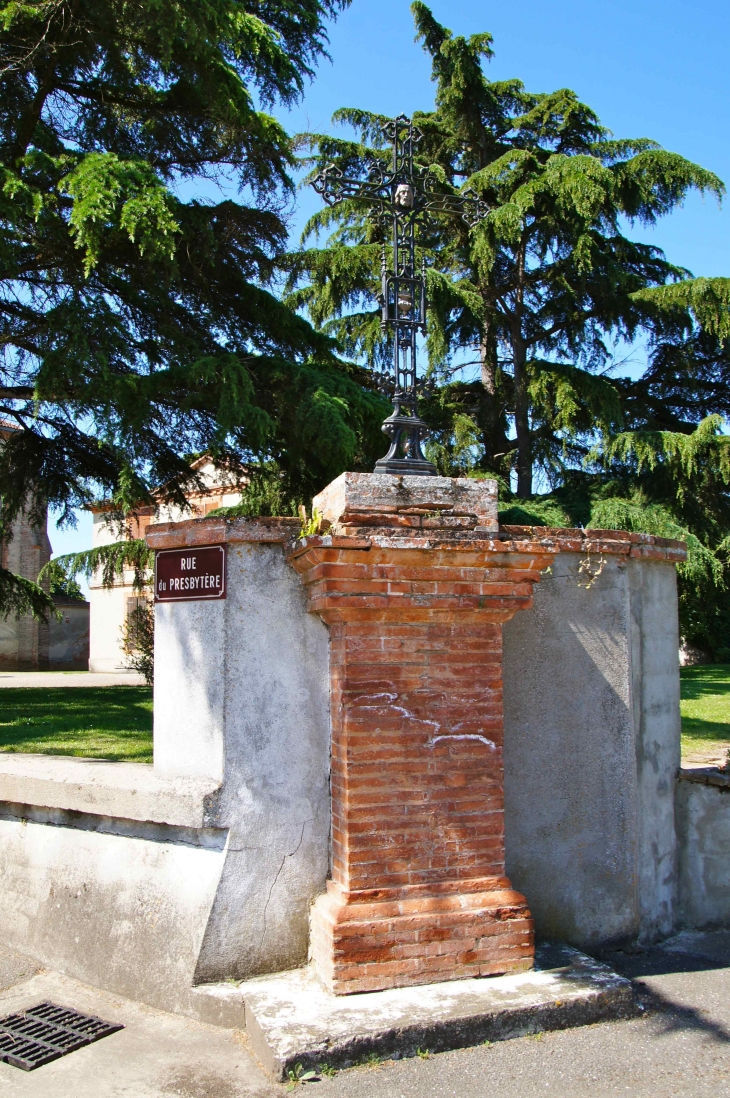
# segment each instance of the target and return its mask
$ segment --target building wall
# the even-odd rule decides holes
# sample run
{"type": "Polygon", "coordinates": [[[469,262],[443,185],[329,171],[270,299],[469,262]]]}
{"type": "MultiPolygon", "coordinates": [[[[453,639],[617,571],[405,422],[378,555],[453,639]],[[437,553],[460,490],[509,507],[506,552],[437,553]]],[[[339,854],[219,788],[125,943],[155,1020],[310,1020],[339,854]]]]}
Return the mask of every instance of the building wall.
{"type": "Polygon", "coordinates": [[[61,620],[52,619],[49,624],[49,670],[88,670],[89,659],[90,605],[87,601],[56,596],[54,600],[57,608],[62,614],[61,620]]]}
{"type": "Polygon", "coordinates": [[[669,562],[605,556],[600,574],[588,588],[580,566],[585,555],[563,551],[536,590],[533,609],[516,615],[504,628],[505,778],[507,872],[514,885],[527,896],[539,936],[561,939],[590,949],[607,943],[657,939],[671,932],[675,916],[677,873],[674,822],[674,779],[680,760],[678,637],[675,566],[669,562]]]}
{"type": "MultiPolygon", "coordinates": [[[[133,576],[130,572],[112,588],[106,588],[102,585],[100,573],[96,573],[89,582],[90,634],[88,667],[90,672],[130,672],[123,643],[123,631],[127,616],[127,600],[138,595],[133,586],[133,576]]],[[[151,519],[148,515],[134,530],[129,524],[120,529],[107,521],[108,517],[106,511],[98,510],[93,513],[93,548],[110,544],[127,537],[143,536],[143,531],[151,519]]]]}
{"type": "MultiPolygon", "coordinates": [[[[11,615],[4,620],[0,620],[0,670],[44,670],[48,668],[49,650],[49,627],[28,614],[18,619],[11,615]]],[[[19,576],[36,581],[41,570],[51,557],[51,548],[46,529],[46,522],[37,527],[31,523],[26,513],[22,512],[14,520],[10,542],[2,546],[2,565],[19,576]]]]}
{"type": "Polygon", "coordinates": [[[127,599],[134,598],[136,594],[131,584],[123,586],[119,585],[106,590],[99,584],[90,585],[90,646],[88,669],[92,672],[111,672],[116,673],[131,672],[123,645],[123,629],[127,614],[127,599]]]}
{"type": "MultiPolygon", "coordinates": [[[[205,458],[198,461],[196,470],[205,487],[204,494],[191,494],[189,498],[190,510],[184,514],[179,507],[167,505],[145,508],[121,524],[109,521],[109,511],[102,507],[94,509],[92,542],[94,547],[111,544],[120,540],[143,538],[148,527],[154,523],[173,522],[187,518],[204,516],[216,508],[234,506],[241,501],[241,492],[232,476],[218,470],[205,458]]],[[[123,634],[129,611],[135,606],[140,594],[133,586],[133,573],[129,572],[111,588],[104,588],[99,572],[90,581],[90,638],[88,668],[93,672],[132,673],[123,644],[123,634]]]]}

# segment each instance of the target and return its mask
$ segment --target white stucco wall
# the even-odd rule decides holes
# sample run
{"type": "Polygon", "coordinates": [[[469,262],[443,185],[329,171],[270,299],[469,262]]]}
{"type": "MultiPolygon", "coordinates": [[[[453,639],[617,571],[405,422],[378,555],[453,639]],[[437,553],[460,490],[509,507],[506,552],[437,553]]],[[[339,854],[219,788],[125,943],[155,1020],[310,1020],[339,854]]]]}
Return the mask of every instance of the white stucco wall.
{"type": "Polygon", "coordinates": [[[90,588],[90,639],[89,670],[93,672],[124,672],[129,671],[122,642],[122,631],[126,616],[127,598],[132,597],[136,594],[131,585],[127,587],[118,586],[108,589],[92,584],[90,588]]]}
{"type": "Polygon", "coordinates": [[[558,938],[589,949],[612,942],[651,941],[670,933],[676,917],[677,857],[674,819],[674,781],[680,759],[679,679],[676,574],[673,563],[607,556],[601,574],[588,589],[578,570],[582,555],[563,551],[536,589],[533,609],[517,615],[504,628],[505,789],[507,874],[528,899],[539,936],[558,938]]]}
{"type": "Polygon", "coordinates": [[[155,766],[161,775],[203,775],[222,781],[219,821],[231,829],[226,860],[198,964],[197,978],[205,982],[229,975],[240,977],[302,964],[307,958],[309,905],[325,885],[329,860],[329,686],[327,629],[317,617],[307,614],[301,580],[286,562],[280,545],[242,543],[228,545],[226,600],[161,604],[156,607],[155,766]]]}
{"type": "Polygon", "coordinates": [[[140,822],[135,824],[18,807],[3,806],[0,815],[0,849],[2,860],[2,903],[0,907],[0,933],[3,941],[63,972],[94,985],[114,989],[117,993],[172,1009],[186,1009],[206,923],[224,861],[225,831],[191,831],[140,822]]]}
{"type": "MultiPolygon", "coordinates": [[[[89,586],[90,621],[89,660],[89,672],[132,672],[128,666],[122,640],[127,611],[127,599],[139,594],[133,590],[131,573],[125,577],[127,583],[120,582],[112,588],[103,588],[98,574],[91,578],[89,586]]],[[[93,516],[93,547],[111,544],[121,539],[121,532],[117,527],[108,523],[105,512],[95,512],[93,516]]]]}

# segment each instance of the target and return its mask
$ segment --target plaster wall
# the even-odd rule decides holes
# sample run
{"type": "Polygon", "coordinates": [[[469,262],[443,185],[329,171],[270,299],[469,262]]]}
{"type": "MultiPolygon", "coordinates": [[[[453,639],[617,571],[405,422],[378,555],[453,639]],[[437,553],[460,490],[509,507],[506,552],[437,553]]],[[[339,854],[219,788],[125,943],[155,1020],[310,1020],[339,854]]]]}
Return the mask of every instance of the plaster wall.
{"type": "Polygon", "coordinates": [[[62,615],[61,620],[51,619],[49,626],[49,651],[48,662],[49,670],[88,670],[89,658],[90,606],[88,602],[75,599],[56,597],[55,602],[62,615]]]}
{"type": "Polygon", "coordinates": [[[305,963],[307,955],[309,905],[324,887],[329,865],[329,673],[327,629],[319,619],[307,613],[300,579],[286,562],[279,544],[231,543],[227,559],[227,599],[219,601],[158,604],[156,629],[155,766],[163,775],[201,774],[222,781],[219,820],[231,830],[225,864],[199,959],[196,979],[203,982],[231,975],[240,977],[305,963]]]}
{"type": "MultiPolygon", "coordinates": [[[[124,624],[127,616],[127,599],[137,594],[132,585],[133,574],[124,577],[125,582],[119,582],[114,588],[104,588],[98,573],[93,576],[89,585],[90,619],[90,644],[88,669],[92,672],[110,672],[119,673],[128,670],[122,640],[124,624]]],[[[124,528],[109,522],[106,511],[95,511],[93,515],[92,543],[94,548],[116,542],[127,533],[124,528]]]]}
{"type": "Polygon", "coordinates": [[[117,586],[107,589],[93,583],[90,586],[90,649],[88,669],[92,672],[111,672],[118,673],[127,671],[126,658],[122,644],[122,628],[127,614],[127,599],[137,594],[131,586],[117,586]]]}
{"type": "Polygon", "coordinates": [[[581,553],[562,552],[536,589],[533,609],[516,615],[504,628],[505,820],[507,873],[514,885],[527,896],[539,936],[558,938],[590,949],[611,942],[657,939],[672,929],[677,882],[673,787],[679,760],[679,694],[675,567],[669,562],[605,556],[602,569],[591,584],[580,570],[581,553]]]}
{"type": "Polygon", "coordinates": [[[185,1011],[208,915],[225,857],[226,831],[210,829],[186,829],[4,804],[0,816],[0,863],[3,901],[0,905],[0,933],[4,942],[74,977],[168,1009],[185,1011]]]}
{"type": "Polygon", "coordinates": [[[628,579],[631,617],[631,664],[637,775],[638,830],[637,835],[637,897],[639,938],[650,943],[672,934],[677,919],[678,852],[675,822],[675,783],[681,760],[680,686],[678,660],[679,641],[676,572],[674,565],[655,561],[629,560],[628,579]]]}
{"type": "Polygon", "coordinates": [[[679,843],[679,924],[684,927],[700,927],[716,925],[728,925],[730,921],[730,777],[715,771],[708,784],[691,778],[699,776],[686,773],[680,774],[676,790],[677,827],[679,843]]]}
{"type": "Polygon", "coordinates": [[[329,865],[329,676],[327,628],[307,611],[300,579],[285,561],[281,544],[229,543],[226,600],[157,606],[154,766],[14,755],[0,758],[0,934],[6,942],[80,979],[170,1009],[201,1013],[192,986],[291,967],[307,962],[309,907],[324,887],[329,865]]]}

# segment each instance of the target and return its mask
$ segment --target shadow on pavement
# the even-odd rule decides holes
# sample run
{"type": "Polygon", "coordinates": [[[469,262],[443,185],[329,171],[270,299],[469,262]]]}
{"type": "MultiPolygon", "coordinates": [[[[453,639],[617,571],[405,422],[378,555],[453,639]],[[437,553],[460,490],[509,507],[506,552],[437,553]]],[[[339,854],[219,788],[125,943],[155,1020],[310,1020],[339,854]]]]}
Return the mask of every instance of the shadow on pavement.
{"type": "Polygon", "coordinates": [[[706,1011],[676,999],[677,990],[644,981],[653,977],[671,976],[730,969],[730,928],[704,931],[684,931],[662,943],[647,949],[626,951],[614,950],[601,953],[600,959],[611,966],[616,972],[632,980],[639,1000],[645,1008],[657,1014],[663,1032],[683,1030],[704,1031],[712,1040],[730,1044],[730,1029],[721,1022],[712,1020],[706,1011]]]}

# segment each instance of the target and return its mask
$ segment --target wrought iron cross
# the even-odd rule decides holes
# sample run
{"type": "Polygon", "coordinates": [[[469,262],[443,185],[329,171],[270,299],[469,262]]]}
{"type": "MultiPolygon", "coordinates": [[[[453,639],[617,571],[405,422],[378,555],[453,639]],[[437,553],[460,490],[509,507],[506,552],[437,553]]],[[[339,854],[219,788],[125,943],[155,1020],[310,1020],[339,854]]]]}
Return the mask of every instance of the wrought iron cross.
{"type": "Polygon", "coordinates": [[[439,182],[427,169],[414,166],[414,149],[423,136],[407,117],[401,116],[383,125],[382,132],[394,148],[389,171],[372,157],[367,179],[349,178],[333,164],[324,168],[313,181],[313,186],[329,206],[347,200],[362,200],[370,203],[370,212],[385,226],[390,225],[392,233],[392,259],[389,267],[383,252],[381,295],[381,327],[394,330],[392,414],[383,422],[382,431],[392,440],[388,453],[376,463],[375,472],[415,475],[437,475],[436,467],[424,457],[420,446],[430,433],[426,423],[418,416],[417,333],[426,331],[426,304],[425,269],[416,270],[416,226],[427,213],[458,213],[470,227],[486,216],[488,207],[472,189],[453,195],[435,189],[439,182]]]}

